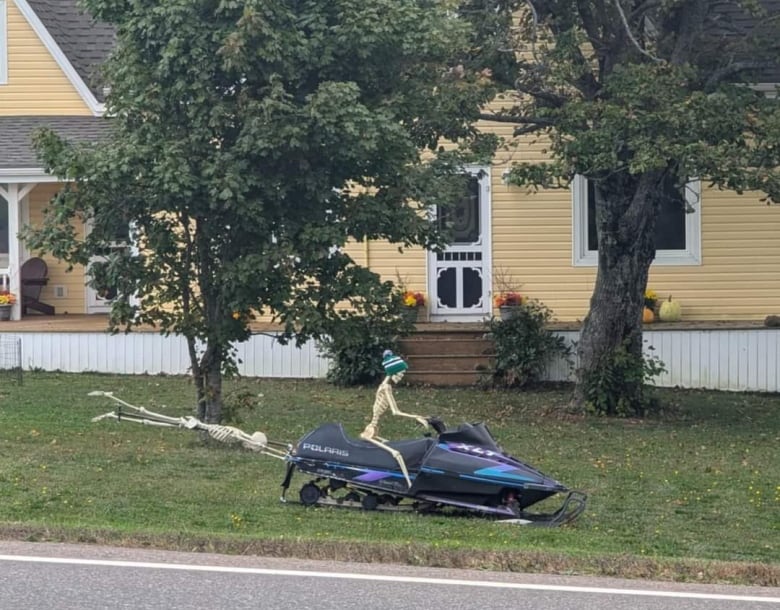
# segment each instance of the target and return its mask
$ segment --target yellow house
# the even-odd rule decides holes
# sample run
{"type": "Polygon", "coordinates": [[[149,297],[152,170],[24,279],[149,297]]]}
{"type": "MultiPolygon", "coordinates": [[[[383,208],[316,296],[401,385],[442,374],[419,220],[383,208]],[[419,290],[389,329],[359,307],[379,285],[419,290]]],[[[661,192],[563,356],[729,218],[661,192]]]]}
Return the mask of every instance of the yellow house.
{"type": "MultiPolygon", "coordinates": [[[[33,255],[16,236],[22,225],[35,223],[41,218],[43,209],[61,184],[56,178],[45,173],[32,148],[31,137],[36,129],[49,126],[73,141],[91,141],[99,137],[106,125],[103,115],[102,92],[96,80],[97,68],[107,56],[113,44],[113,33],[110,28],[96,23],[77,8],[77,2],[50,2],[38,0],[0,0],[0,140],[2,147],[0,158],[0,277],[13,294],[22,295],[21,266],[33,255]]],[[[65,273],[65,267],[52,258],[44,257],[48,267],[48,281],[40,290],[41,311],[48,313],[75,313],[106,312],[109,305],[85,284],[83,273],[65,273]]],[[[13,316],[18,318],[23,307],[17,302],[13,316]]]]}
{"type": "MultiPolygon", "coordinates": [[[[561,321],[577,321],[586,314],[595,277],[596,257],[589,226],[588,189],[584,180],[575,180],[570,190],[552,190],[533,193],[504,183],[503,177],[513,160],[531,161],[544,158],[544,143],[531,143],[498,155],[490,165],[469,168],[472,176],[469,195],[463,198],[449,220],[455,226],[455,242],[440,254],[416,250],[399,254],[395,246],[377,241],[351,247],[355,260],[394,280],[401,278],[410,289],[426,293],[428,321],[474,322],[493,314],[495,293],[506,287],[544,301],[561,321]]],[[[31,147],[30,136],[36,128],[47,125],[74,140],[94,140],[106,125],[100,85],[95,79],[96,69],[111,50],[114,32],[78,10],[76,0],[56,2],[40,0],[0,0],[0,134],[4,145],[0,165],[0,272],[16,295],[21,291],[20,265],[32,255],[15,236],[22,225],[37,222],[59,182],[44,172],[31,147]]],[[[685,194],[687,211],[663,222],[666,237],[653,264],[649,283],[662,299],[671,295],[682,304],[684,320],[721,321],[763,320],[767,315],[780,314],[780,284],[777,271],[780,264],[780,208],[762,204],[759,194],[738,195],[708,188],[706,182],[692,181],[685,194]]],[[[86,285],[83,273],[68,273],[54,258],[46,258],[50,277],[39,298],[54,307],[55,313],[106,313],[109,303],[86,285]]],[[[512,126],[500,123],[484,123],[483,128],[508,137],[512,126]]]]}

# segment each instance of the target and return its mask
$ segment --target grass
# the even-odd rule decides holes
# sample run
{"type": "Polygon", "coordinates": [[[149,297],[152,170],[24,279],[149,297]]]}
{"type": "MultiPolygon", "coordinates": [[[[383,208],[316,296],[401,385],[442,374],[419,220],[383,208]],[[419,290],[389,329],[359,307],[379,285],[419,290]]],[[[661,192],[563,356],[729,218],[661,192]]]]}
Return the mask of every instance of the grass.
{"type": "MultiPolygon", "coordinates": [[[[480,518],[377,513],[279,503],[283,463],[235,447],[202,444],[192,432],[104,421],[90,424],[90,418],[113,408],[106,398],[86,397],[91,389],[111,390],[129,402],[174,415],[192,413],[193,386],[184,378],[27,373],[23,385],[0,384],[0,537],[75,541],[345,559],[520,570],[536,570],[777,585],[780,578],[780,486],[778,396],[691,391],[662,391],[660,395],[672,414],[661,420],[617,420],[594,418],[567,422],[544,414],[567,400],[567,389],[550,389],[521,393],[399,388],[395,397],[406,412],[441,415],[447,422],[486,420],[503,447],[571,487],[588,492],[589,508],[574,525],[557,529],[523,528],[480,518]]],[[[369,419],[374,389],[338,389],[320,381],[240,380],[228,386],[250,392],[258,404],[239,427],[248,431],[263,430],[271,439],[293,441],[322,422],[339,421],[356,435],[369,419]]],[[[408,419],[385,417],[382,435],[395,439],[419,434],[408,419]]],[[[290,495],[294,499],[304,476],[297,474],[290,495]]]]}

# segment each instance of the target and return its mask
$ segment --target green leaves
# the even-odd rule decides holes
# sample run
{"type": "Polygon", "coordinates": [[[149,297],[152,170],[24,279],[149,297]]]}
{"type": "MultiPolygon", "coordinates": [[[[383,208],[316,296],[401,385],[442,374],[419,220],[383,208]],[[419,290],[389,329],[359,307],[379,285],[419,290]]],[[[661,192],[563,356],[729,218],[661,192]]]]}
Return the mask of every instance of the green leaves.
{"type": "MultiPolygon", "coordinates": [[[[383,238],[405,245],[441,243],[441,236],[420,212],[442,201],[477,135],[471,125],[490,92],[475,74],[461,68],[458,79],[451,78],[467,47],[466,25],[449,11],[449,3],[429,0],[251,0],[171,0],[163,1],[86,0],[85,4],[98,17],[117,26],[117,49],[104,70],[112,91],[106,103],[116,132],[110,141],[91,151],[72,149],[51,134],[41,135],[39,149],[56,174],[74,179],[76,188],[62,190],[41,228],[27,230],[30,243],[56,253],[71,264],[86,264],[118,229],[132,223],[139,255],[119,257],[95,272],[121,285],[121,294],[137,300],[118,299],[114,313],[116,324],[156,323],[162,331],[183,333],[190,342],[195,379],[206,379],[200,399],[219,400],[219,390],[204,392],[214,368],[230,369],[230,344],[247,338],[252,312],[272,313],[298,339],[325,334],[340,315],[337,303],[347,303],[358,311],[371,311],[386,294],[379,278],[360,267],[340,250],[350,239],[383,238]],[[95,228],[89,239],[79,243],[69,222],[88,217],[95,228]],[[443,137],[458,145],[454,151],[441,154],[437,148],[443,137]]],[[[479,153],[486,157],[495,140],[480,139],[479,153]]]]}

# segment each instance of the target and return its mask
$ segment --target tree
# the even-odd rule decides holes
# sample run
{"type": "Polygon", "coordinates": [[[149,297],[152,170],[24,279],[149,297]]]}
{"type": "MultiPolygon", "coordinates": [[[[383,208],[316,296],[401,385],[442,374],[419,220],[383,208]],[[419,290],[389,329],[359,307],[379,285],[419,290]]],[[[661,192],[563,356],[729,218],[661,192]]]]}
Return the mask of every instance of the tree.
{"type": "Polygon", "coordinates": [[[440,0],[139,0],[85,0],[92,15],[117,27],[117,48],[104,69],[110,89],[106,110],[114,129],[109,139],[90,147],[72,147],[50,131],[39,134],[36,145],[52,173],[71,180],[49,207],[43,227],[26,229],[29,246],[49,251],[71,264],[89,265],[119,233],[129,235],[131,246],[90,267],[93,286],[113,286],[117,291],[111,318],[114,329],[147,323],[187,338],[200,418],[210,423],[221,420],[223,374],[234,365],[232,345],[249,337],[249,322],[256,314],[271,313],[285,326],[285,336],[301,340],[327,332],[328,324],[350,314],[339,307],[352,304],[355,312],[380,308],[390,300],[390,285],[354,262],[342,247],[349,241],[384,238],[404,246],[441,244],[443,237],[424,214],[433,205],[444,205],[456,186],[457,167],[488,140],[472,127],[480,106],[489,94],[482,81],[465,75],[453,59],[462,56],[468,38],[464,24],[440,0]],[[74,219],[89,223],[91,231],[85,240],[76,233],[74,219]],[[437,146],[442,138],[459,145],[444,151],[437,146]]]}
{"type": "Polygon", "coordinates": [[[750,0],[680,0],[649,2],[642,0],[470,0],[462,4],[461,13],[475,23],[477,39],[487,42],[471,55],[475,65],[493,61],[501,67],[496,72],[515,93],[517,102],[485,118],[514,123],[516,137],[537,132],[549,138],[549,163],[513,166],[511,182],[538,187],[566,187],[575,175],[585,176],[593,188],[599,271],[578,346],[580,362],[572,405],[579,410],[587,405],[609,414],[643,414],[648,403],[643,384],[648,363],[643,359],[641,318],[649,268],[656,254],[654,232],[662,205],[686,205],[679,192],[691,177],[701,177],[716,186],[735,190],[760,189],[776,200],[779,190],[780,113],[776,99],[744,84],[761,80],[761,71],[778,66],[779,2],[750,0]]]}

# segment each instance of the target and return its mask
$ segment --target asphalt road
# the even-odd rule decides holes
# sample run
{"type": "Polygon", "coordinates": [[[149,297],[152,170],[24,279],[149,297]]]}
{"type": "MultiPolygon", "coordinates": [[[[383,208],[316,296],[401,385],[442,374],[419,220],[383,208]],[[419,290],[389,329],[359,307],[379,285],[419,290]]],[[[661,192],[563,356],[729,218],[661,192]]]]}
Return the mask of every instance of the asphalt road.
{"type": "Polygon", "coordinates": [[[566,610],[570,609],[651,610],[739,610],[780,608],[780,588],[731,587],[601,579],[416,568],[405,566],[371,565],[127,549],[105,547],[0,541],[0,607],[4,610],[95,610],[99,609],[168,610],[232,610],[278,608],[302,610],[336,610],[363,608],[418,610],[445,606],[448,610],[488,608],[566,610]]]}

